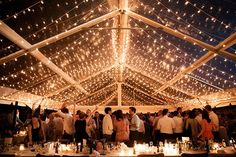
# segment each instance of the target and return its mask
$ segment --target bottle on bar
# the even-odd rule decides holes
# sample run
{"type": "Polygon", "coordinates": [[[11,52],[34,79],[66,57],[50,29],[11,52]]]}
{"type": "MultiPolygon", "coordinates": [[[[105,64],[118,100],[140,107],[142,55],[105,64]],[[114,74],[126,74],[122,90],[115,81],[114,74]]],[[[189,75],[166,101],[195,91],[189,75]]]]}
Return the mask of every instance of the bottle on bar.
{"type": "Polygon", "coordinates": [[[137,143],[135,139],[133,147],[133,154],[136,154],[136,147],[137,143]]]}
{"type": "Polygon", "coordinates": [[[159,147],[159,142],[157,142],[157,153],[160,152],[159,147]]]}
{"type": "Polygon", "coordinates": [[[226,146],[226,143],[224,139],[222,139],[222,145],[225,149],[226,146]]]}
{"type": "Polygon", "coordinates": [[[163,148],[163,142],[159,142],[159,152],[163,152],[164,151],[163,148]]]}
{"type": "Polygon", "coordinates": [[[92,154],[95,146],[95,141],[91,139],[90,140],[90,144],[89,146],[90,152],[88,153],[92,154]]]}
{"type": "Polygon", "coordinates": [[[58,149],[59,151],[59,138],[55,144],[55,153],[58,154],[59,153],[58,149]]]}
{"type": "Polygon", "coordinates": [[[176,141],[176,145],[178,150],[179,155],[180,154],[182,153],[182,147],[181,143],[178,139],[177,137],[176,141]]]}

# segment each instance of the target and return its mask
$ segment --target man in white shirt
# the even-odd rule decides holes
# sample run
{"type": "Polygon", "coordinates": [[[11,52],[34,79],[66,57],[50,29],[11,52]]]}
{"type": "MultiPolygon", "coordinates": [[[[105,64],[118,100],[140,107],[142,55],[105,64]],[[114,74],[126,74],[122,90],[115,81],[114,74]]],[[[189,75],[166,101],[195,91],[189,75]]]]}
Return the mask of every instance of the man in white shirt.
{"type": "Polygon", "coordinates": [[[168,110],[169,109],[164,109],[162,112],[163,117],[159,119],[157,126],[158,130],[160,130],[161,135],[161,139],[162,141],[167,140],[172,140],[173,138],[173,132],[175,128],[176,127],[173,119],[167,116],[168,110]]]}
{"type": "Polygon", "coordinates": [[[65,139],[70,141],[71,143],[73,140],[73,135],[75,131],[74,126],[73,119],[72,115],[69,114],[69,110],[65,107],[61,109],[62,110],[55,113],[53,114],[59,116],[63,118],[63,128],[64,132],[62,136],[62,139],[65,139]]]}
{"type": "Polygon", "coordinates": [[[130,128],[130,146],[132,147],[134,143],[134,141],[139,139],[138,136],[139,138],[139,133],[138,131],[140,127],[140,120],[138,116],[136,114],[136,108],[132,107],[129,107],[129,112],[131,117],[130,128]]]}
{"type": "Polygon", "coordinates": [[[209,115],[209,117],[211,120],[214,126],[213,131],[214,139],[217,141],[219,141],[219,120],[218,115],[215,114],[212,110],[212,109],[210,105],[206,105],[204,108],[208,111],[209,115]]]}
{"type": "Polygon", "coordinates": [[[153,128],[153,134],[155,138],[154,139],[154,144],[156,144],[161,140],[160,131],[159,129],[158,131],[157,125],[160,118],[163,117],[162,114],[162,110],[159,110],[155,118],[154,117],[153,128]]]}
{"type": "Polygon", "coordinates": [[[113,129],[113,125],[111,117],[112,111],[110,107],[106,107],[105,110],[105,115],[103,119],[102,130],[103,128],[103,138],[105,138],[107,142],[110,142],[112,138],[113,129]]]}
{"type": "Polygon", "coordinates": [[[178,116],[178,111],[174,111],[173,116],[174,116],[173,119],[176,127],[174,129],[174,133],[176,139],[177,137],[180,141],[182,139],[183,129],[183,118],[178,116]]]}

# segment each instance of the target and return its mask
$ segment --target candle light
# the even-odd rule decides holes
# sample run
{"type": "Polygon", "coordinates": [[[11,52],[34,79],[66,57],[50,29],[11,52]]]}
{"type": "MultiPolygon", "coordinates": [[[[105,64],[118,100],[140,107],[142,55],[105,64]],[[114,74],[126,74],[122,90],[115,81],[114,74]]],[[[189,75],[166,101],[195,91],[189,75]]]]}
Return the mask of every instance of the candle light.
{"type": "Polygon", "coordinates": [[[219,148],[219,144],[218,143],[214,143],[213,145],[213,149],[216,150],[220,149],[219,148]]]}
{"type": "Polygon", "coordinates": [[[25,136],[23,135],[26,135],[26,131],[21,131],[20,130],[19,135],[25,136]]]}
{"type": "Polygon", "coordinates": [[[86,146],[87,144],[87,143],[86,139],[83,139],[83,146],[86,146]]]}
{"type": "Polygon", "coordinates": [[[25,150],[24,144],[20,144],[19,150],[21,151],[25,150]]]}

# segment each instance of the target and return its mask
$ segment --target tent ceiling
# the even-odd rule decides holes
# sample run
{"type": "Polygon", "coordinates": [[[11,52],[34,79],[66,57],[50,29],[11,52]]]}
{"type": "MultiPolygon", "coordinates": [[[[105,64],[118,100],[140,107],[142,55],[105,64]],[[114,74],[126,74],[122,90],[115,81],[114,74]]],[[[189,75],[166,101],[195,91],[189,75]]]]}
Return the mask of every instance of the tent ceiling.
{"type": "Polygon", "coordinates": [[[109,0],[96,0],[70,1],[58,0],[50,1],[36,0],[19,2],[14,0],[0,3],[1,16],[0,33],[0,64],[0,86],[12,88],[19,91],[3,96],[9,99],[21,91],[37,95],[58,102],[67,102],[67,106],[72,104],[81,105],[114,105],[113,103],[120,105],[175,105],[200,99],[206,102],[206,95],[220,93],[227,98],[233,95],[225,91],[236,87],[236,45],[236,18],[236,2],[229,0],[221,1],[213,0],[209,1],[195,0],[188,1],[160,0],[131,0],[127,1],[109,0]]]}

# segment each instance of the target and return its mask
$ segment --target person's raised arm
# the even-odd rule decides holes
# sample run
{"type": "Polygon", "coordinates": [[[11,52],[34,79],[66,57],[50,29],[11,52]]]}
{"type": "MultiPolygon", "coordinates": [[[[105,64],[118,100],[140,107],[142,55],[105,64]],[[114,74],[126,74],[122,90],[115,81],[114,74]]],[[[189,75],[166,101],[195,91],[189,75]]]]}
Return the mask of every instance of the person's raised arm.
{"type": "Polygon", "coordinates": [[[58,116],[62,118],[65,118],[65,113],[61,112],[62,111],[59,111],[51,113],[54,115],[52,116],[58,116]]]}
{"type": "Polygon", "coordinates": [[[86,121],[89,121],[93,114],[97,111],[98,107],[97,105],[96,105],[94,110],[90,113],[86,119],[86,121]]]}

